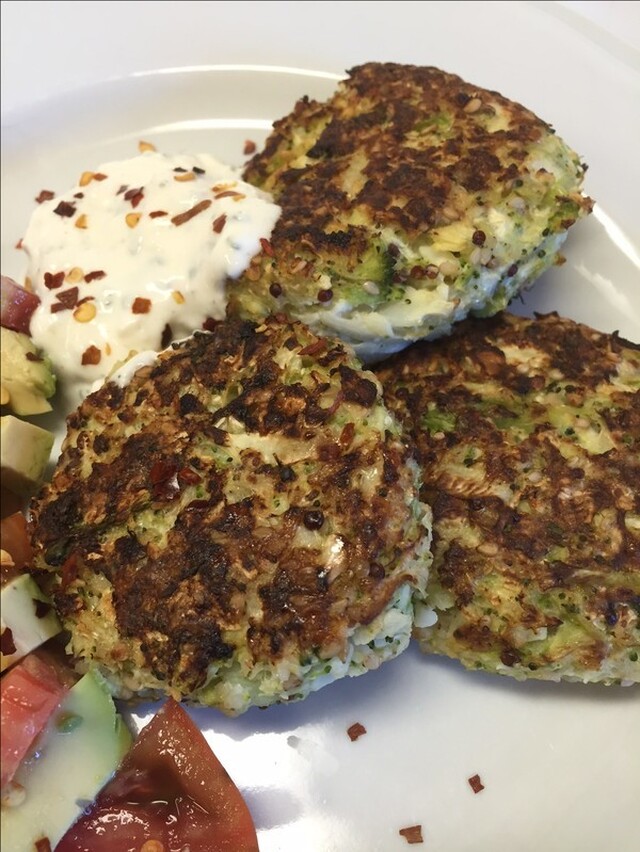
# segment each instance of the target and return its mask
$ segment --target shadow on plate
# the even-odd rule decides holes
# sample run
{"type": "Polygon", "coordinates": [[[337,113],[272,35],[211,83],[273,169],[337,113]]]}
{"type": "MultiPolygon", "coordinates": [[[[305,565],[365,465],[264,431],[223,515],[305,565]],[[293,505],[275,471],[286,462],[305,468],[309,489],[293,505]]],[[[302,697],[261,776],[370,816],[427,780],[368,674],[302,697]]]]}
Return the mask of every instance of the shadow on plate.
{"type": "Polygon", "coordinates": [[[541,697],[562,702],[573,701],[607,703],[640,700],[640,683],[627,686],[612,685],[608,686],[601,683],[560,682],[536,680],[519,681],[512,677],[479,670],[471,670],[464,667],[459,661],[441,656],[423,654],[415,649],[424,661],[424,665],[433,668],[455,682],[459,688],[495,693],[518,697],[523,695],[527,700],[541,697]]]}

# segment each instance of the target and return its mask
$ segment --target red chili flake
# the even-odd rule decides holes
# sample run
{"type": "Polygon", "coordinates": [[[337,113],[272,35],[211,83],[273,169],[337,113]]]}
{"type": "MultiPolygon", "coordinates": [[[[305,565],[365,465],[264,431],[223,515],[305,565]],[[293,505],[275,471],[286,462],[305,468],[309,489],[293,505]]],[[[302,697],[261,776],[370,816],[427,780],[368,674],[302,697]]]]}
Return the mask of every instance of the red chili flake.
{"type": "Polygon", "coordinates": [[[331,288],[326,288],[318,291],[317,298],[319,302],[324,303],[331,301],[333,297],[333,292],[331,288]]]}
{"type": "Polygon", "coordinates": [[[163,217],[168,215],[167,211],[158,210],[157,211],[153,211],[149,213],[149,217],[153,219],[154,218],[163,217]]]}
{"type": "Polygon", "coordinates": [[[66,589],[78,576],[78,563],[76,554],[72,553],[64,562],[61,569],[60,580],[60,585],[62,590],[66,589]]]}
{"type": "Polygon", "coordinates": [[[116,195],[119,195],[127,191],[128,189],[128,185],[121,185],[117,192],[116,191],[116,195]]]}
{"type": "Polygon", "coordinates": [[[483,246],[486,240],[486,235],[484,231],[480,230],[475,230],[472,236],[472,243],[477,246],[483,246]]]}
{"type": "Polygon", "coordinates": [[[152,466],[149,473],[151,483],[155,486],[167,481],[177,474],[177,466],[172,462],[164,460],[157,460],[152,466]]]}
{"type": "Polygon", "coordinates": [[[59,288],[64,283],[65,275],[64,271],[61,271],[57,273],[44,272],[44,284],[47,289],[51,290],[59,288]]]}
{"type": "Polygon", "coordinates": [[[132,307],[132,313],[137,314],[144,314],[149,313],[152,304],[150,299],[140,297],[136,297],[133,302],[132,307]]]}
{"type": "Polygon", "coordinates": [[[100,363],[101,357],[101,353],[100,349],[93,345],[91,345],[84,351],[82,355],[81,362],[83,366],[90,365],[96,365],[100,363]]]}
{"type": "Polygon", "coordinates": [[[204,199],[190,209],[171,218],[172,223],[177,226],[182,225],[211,206],[212,202],[210,199],[204,199]]]}
{"type": "Polygon", "coordinates": [[[261,238],[259,242],[262,249],[265,254],[271,257],[275,256],[274,255],[274,251],[272,246],[269,240],[265,238],[261,238]]]}
{"type": "Polygon", "coordinates": [[[102,181],[106,179],[108,175],[101,173],[94,173],[92,177],[92,180],[97,181],[102,181]]]}
{"type": "Polygon", "coordinates": [[[283,293],[282,288],[280,284],[275,282],[270,285],[269,290],[270,294],[275,298],[277,298],[283,293]]]}
{"type": "Polygon", "coordinates": [[[61,201],[54,210],[53,212],[58,215],[62,217],[70,217],[74,216],[76,212],[76,208],[74,204],[65,201],[61,201]]]}
{"type": "Polygon", "coordinates": [[[340,445],[345,449],[349,447],[355,435],[355,427],[354,423],[350,421],[344,427],[340,435],[339,440],[340,445]]]}
{"type": "Polygon", "coordinates": [[[21,250],[23,246],[23,241],[21,237],[15,245],[15,248],[19,250],[21,250]]]}
{"type": "Polygon", "coordinates": [[[173,339],[173,334],[171,326],[169,324],[165,324],[161,336],[161,348],[166,348],[173,339]]]}
{"type": "Polygon", "coordinates": [[[36,852],[52,852],[49,837],[43,837],[35,842],[36,852]]]}
{"type": "Polygon", "coordinates": [[[228,197],[236,197],[242,194],[238,192],[233,190],[226,190],[215,194],[215,198],[218,199],[228,197]]]}
{"type": "Polygon", "coordinates": [[[79,199],[85,198],[84,197],[84,193],[80,192],[76,193],[75,193],[73,197],[79,199]]]}
{"type": "Polygon", "coordinates": [[[42,362],[43,358],[39,356],[35,353],[30,351],[26,351],[25,356],[26,360],[33,362],[42,362]]]}
{"type": "Polygon", "coordinates": [[[468,779],[468,781],[475,795],[480,792],[485,788],[481,781],[480,776],[477,774],[468,779]]]}
{"type": "Polygon", "coordinates": [[[124,195],[124,200],[130,201],[133,208],[137,207],[140,202],[144,197],[143,190],[143,186],[138,188],[133,188],[126,191],[124,195]]]}
{"type": "Polygon", "coordinates": [[[177,497],[180,489],[179,488],[177,477],[177,466],[172,461],[160,460],[154,463],[149,473],[152,486],[152,495],[154,500],[171,501],[177,497]]]}
{"type": "Polygon", "coordinates": [[[3,655],[8,656],[15,653],[17,651],[13,638],[13,633],[9,627],[5,627],[0,636],[0,650],[3,655]]]}
{"type": "Polygon", "coordinates": [[[186,506],[186,510],[196,510],[209,508],[210,504],[208,500],[201,499],[197,499],[192,501],[186,506]]]}
{"type": "Polygon", "coordinates": [[[86,274],[84,277],[84,282],[89,283],[94,280],[98,280],[104,278],[107,274],[102,270],[96,270],[86,274]]]}
{"type": "Polygon", "coordinates": [[[33,599],[35,614],[38,619],[44,618],[51,610],[51,605],[45,601],[37,599],[33,599]]]}
{"type": "Polygon", "coordinates": [[[251,140],[245,140],[243,151],[244,155],[249,155],[253,154],[257,150],[257,146],[255,142],[251,140]]]}
{"type": "Polygon", "coordinates": [[[347,733],[351,741],[355,741],[361,736],[367,733],[366,729],[360,722],[356,722],[347,729],[347,733]]]}
{"type": "Polygon", "coordinates": [[[423,843],[422,828],[420,824],[399,829],[399,834],[404,837],[409,844],[419,844],[423,843]]]}
{"type": "Polygon", "coordinates": [[[328,341],[324,338],[320,338],[312,343],[300,349],[298,355],[310,355],[315,356],[321,352],[325,351],[328,345],[328,341]]]}
{"type": "Polygon", "coordinates": [[[44,189],[43,188],[35,199],[35,201],[39,204],[52,199],[55,197],[55,192],[48,190],[44,189]]]}
{"type": "Polygon", "coordinates": [[[78,295],[78,287],[73,287],[66,290],[61,291],[55,295],[59,302],[53,304],[50,309],[52,313],[73,309],[77,305],[78,295]]]}
{"type": "Polygon", "coordinates": [[[178,482],[182,485],[193,485],[201,482],[201,476],[197,473],[189,468],[186,467],[179,470],[177,474],[178,482]]]}
{"type": "Polygon", "coordinates": [[[216,218],[213,223],[213,233],[221,233],[226,223],[227,218],[226,214],[222,214],[216,218]]]}

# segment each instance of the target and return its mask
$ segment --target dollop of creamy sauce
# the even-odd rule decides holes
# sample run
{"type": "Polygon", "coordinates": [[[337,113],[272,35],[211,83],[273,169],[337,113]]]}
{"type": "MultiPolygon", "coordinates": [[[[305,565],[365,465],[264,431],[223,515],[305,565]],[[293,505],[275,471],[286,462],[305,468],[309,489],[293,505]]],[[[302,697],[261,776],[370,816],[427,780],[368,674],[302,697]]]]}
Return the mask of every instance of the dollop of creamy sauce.
{"type": "Polygon", "coordinates": [[[50,358],[67,400],[79,402],[94,386],[134,352],[155,352],[203,327],[209,319],[223,319],[226,305],[225,282],[240,275],[262,248],[261,240],[268,240],[281,210],[266,193],[241,181],[237,170],[205,154],[168,156],[153,150],[130,159],[103,164],[94,172],[83,172],[78,184],[63,195],[44,201],[34,212],[21,245],[28,255],[27,277],[41,301],[31,320],[31,338],[50,358]]]}

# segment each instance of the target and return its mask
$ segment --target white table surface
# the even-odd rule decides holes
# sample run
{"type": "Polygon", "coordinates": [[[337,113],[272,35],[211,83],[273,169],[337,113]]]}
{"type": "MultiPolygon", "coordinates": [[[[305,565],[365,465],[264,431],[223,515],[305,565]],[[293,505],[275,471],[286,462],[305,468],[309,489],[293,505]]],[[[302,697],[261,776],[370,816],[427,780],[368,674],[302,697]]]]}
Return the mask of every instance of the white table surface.
{"type": "MultiPolygon", "coordinates": [[[[48,1],[6,0],[1,4],[1,103],[3,116],[22,105],[74,88],[118,75],[160,68],[231,63],[281,64],[282,58],[278,35],[283,25],[289,30],[296,26],[301,34],[297,51],[288,51],[287,62],[297,67],[342,72],[356,62],[371,60],[371,44],[378,43],[383,54],[386,28],[405,30],[406,56],[389,58],[428,64],[429,34],[409,25],[418,2],[348,2],[274,2],[235,0],[224,2],[155,2],[144,0],[117,3],[101,0],[48,1]],[[351,21],[354,14],[359,18],[356,30],[350,24],[336,29],[335,21],[351,21]],[[359,50],[367,44],[366,55],[359,50]]],[[[559,26],[570,25],[600,41],[615,39],[626,60],[640,65],[640,4],[637,0],[589,1],[585,2],[483,3],[486,10],[498,21],[508,5],[534,5],[557,17],[559,26]]],[[[451,2],[419,2],[430,8],[437,23],[441,6],[451,7],[451,2]]],[[[462,32],[467,2],[458,2],[462,32]]],[[[486,44],[477,44],[475,50],[486,51],[486,44]]]]}

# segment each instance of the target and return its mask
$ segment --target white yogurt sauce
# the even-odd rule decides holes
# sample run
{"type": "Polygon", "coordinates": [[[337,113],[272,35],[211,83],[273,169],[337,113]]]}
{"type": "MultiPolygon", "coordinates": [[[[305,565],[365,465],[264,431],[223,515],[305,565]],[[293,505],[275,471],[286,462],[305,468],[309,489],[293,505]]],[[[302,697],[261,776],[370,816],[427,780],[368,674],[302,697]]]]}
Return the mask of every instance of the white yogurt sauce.
{"type": "Polygon", "coordinates": [[[34,342],[49,355],[67,399],[78,401],[132,352],[156,351],[202,327],[207,318],[222,319],[226,308],[225,279],[238,277],[261,248],[261,239],[268,239],[281,210],[265,193],[239,180],[238,171],[207,155],[164,155],[150,150],[128,160],[108,163],[82,175],[78,185],[63,195],[45,201],[34,211],[22,244],[28,256],[27,277],[42,302],[32,317],[30,329],[34,342]]]}

